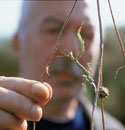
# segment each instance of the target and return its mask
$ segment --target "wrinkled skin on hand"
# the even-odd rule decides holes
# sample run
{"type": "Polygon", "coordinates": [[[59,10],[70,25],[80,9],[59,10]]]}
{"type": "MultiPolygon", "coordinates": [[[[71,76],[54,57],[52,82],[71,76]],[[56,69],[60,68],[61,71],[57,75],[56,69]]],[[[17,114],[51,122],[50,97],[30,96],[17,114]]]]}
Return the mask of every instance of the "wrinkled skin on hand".
{"type": "Polygon", "coordinates": [[[29,80],[21,78],[9,77],[0,77],[0,119],[0,129],[7,129],[20,130],[27,129],[27,124],[26,120],[31,121],[38,121],[41,119],[42,115],[42,106],[44,106],[50,99],[52,95],[52,90],[48,83],[43,83],[43,84],[37,81],[33,80],[29,80]]]}

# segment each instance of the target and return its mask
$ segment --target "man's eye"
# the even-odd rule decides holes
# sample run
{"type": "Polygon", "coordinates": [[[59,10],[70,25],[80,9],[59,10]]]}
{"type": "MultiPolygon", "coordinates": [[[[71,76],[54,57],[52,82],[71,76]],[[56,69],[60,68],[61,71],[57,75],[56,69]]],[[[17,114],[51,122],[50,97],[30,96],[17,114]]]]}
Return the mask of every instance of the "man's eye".
{"type": "Polygon", "coordinates": [[[49,34],[59,34],[60,30],[60,28],[49,28],[51,29],[47,29],[46,32],[49,34]]]}
{"type": "Polygon", "coordinates": [[[80,31],[82,32],[80,33],[83,39],[85,39],[92,40],[94,36],[93,32],[80,31]]]}

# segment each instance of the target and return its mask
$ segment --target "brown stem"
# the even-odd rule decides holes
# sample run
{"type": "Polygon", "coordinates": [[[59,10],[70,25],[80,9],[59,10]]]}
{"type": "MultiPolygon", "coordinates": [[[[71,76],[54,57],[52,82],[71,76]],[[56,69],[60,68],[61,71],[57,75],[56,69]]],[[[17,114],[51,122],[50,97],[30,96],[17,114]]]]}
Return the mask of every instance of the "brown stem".
{"type": "Polygon", "coordinates": [[[37,129],[36,128],[36,124],[34,120],[33,122],[33,130],[37,129]]]}
{"type": "Polygon", "coordinates": [[[103,56],[104,45],[103,41],[102,28],[102,24],[100,10],[100,5],[99,0],[97,0],[97,4],[98,16],[99,24],[100,38],[100,49],[99,60],[98,73],[97,74],[98,78],[97,89],[96,88],[97,92],[96,90],[94,101],[92,113],[91,126],[91,130],[94,130],[94,115],[95,109],[97,102],[98,97],[98,93],[100,85],[100,82],[102,81],[100,81],[102,77],[101,74],[102,74],[102,70],[103,56]]]}
{"type": "Polygon", "coordinates": [[[104,115],[104,108],[103,103],[103,99],[102,98],[100,99],[101,107],[102,118],[103,130],[105,130],[105,126],[104,115]]]}
{"type": "Polygon", "coordinates": [[[112,18],[115,30],[120,44],[122,51],[124,59],[124,64],[125,62],[125,51],[121,38],[118,30],[116,24],[113,14],[112,8],[111,5],[110,0],[108,0],[108,3],[110,11],[112,18]]]}
{"type": "Polygon", "coordinates": [[[125,66],[122,66],[118,68],[115,74],[114,79],[116,79],[118,74],[121,69],[125,68],[125,66]]]}
{"type": "MultiPolygon", "coordinates": [[[[49,59],[47,64],[45,64],[47,65],[45,66],[49,68],[52,62],[58,48],[60,40],[61,40],[61,37],[65,27],[67,24],[74,9],[78,0],[75,0],[74,4],[70,12],[63,25],[60,32],[56,41],[55,46],[49,59]]],[[[46,73],[45,69],[44,72],[43,72],[41,80],[43,80],[43,78],[45,75],[45,71],[46,73]]],[[[45,80],[47,80],[47,76],[48,78],[47,74],[45,80]]]]}
{"type": "Polygon", "coordinates": [[[103,56],[103,52],[104,48],[103,38],[102,35],[103,37],[102,30],[102,24],[101,20],[100,7],[99,0],[97,0],[98,16],[99,20],[100,37],[100,49],[99,60],[98,73],[98,78],[97,91],[98,91],[100,86],[100,82],[101,76],[100,76],[102,72],[103,56]]]}

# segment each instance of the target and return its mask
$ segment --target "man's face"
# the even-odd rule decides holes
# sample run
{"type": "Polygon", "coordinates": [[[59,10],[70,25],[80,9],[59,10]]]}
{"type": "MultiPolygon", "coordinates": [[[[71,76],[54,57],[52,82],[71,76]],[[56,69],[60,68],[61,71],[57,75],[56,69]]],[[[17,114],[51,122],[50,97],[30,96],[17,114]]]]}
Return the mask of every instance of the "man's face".
{"type": "MultiPolygon", "coordinates": [[[[25,78],[28,78],[36,80],[41,80],[42,74],[55,46],[56,41],[62,26],[70,11],[74,3],[72,0],[72,2],[64,1],[66,2],[59,1],[53,2],[47,1],[49,2],[42,2],[30,2],[27,6],[27,10],[26,15],[24,19],[25,20],[24,25],[19,32],[18,37],[19,35],[19,45],[18,54],[20,70],[20,75],[25,78]]],[[[92,58],[92,48],[94,44],[95,40],[95,32],[94,27],[91,22],[91,18],[87,14],[87,6],[82,2],[78,2],[73,12],[69,21],[64,30],[56,56],[53,61],[54,70],[48,80],[53,89],[53,99],[60,98],[69,98],[74,97],[81,88],[80,84],[76,78],[79,74],[79,72],[73,76],[72,72],[68,71],[72,68],[73,64],[69,65],[70,62],[67,59],[69,58],[62,58],[59,56],[64,56],[62,53],[68,54],[71,50],[76,58],[79,53],[81,49],[79,45],[79,42],[77,38],[77,30],[83,21],[83,28],[81,34],[85,42],[85,52],[80,61],[83,65],[87,67],[86,64],[87,62],[91,62],[92,58]],[[58,67],[59,68],[58,73],[54,73],[58,67]],[[63,66],[62,68],[59,66],[63,66]],[[69,69],[66,68],[69,67],[69,69]]],[[[78,68],[74,67],[74,69],[77,73],[78,68]]],[[[51,66],[50,71],[51,73],[51,66]]]]}

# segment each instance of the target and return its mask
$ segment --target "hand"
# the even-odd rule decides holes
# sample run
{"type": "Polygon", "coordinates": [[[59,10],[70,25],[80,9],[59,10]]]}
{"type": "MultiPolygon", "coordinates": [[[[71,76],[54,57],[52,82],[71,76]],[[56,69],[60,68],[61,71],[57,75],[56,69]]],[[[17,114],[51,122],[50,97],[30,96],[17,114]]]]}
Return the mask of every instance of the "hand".
{"type": "Polygon", "coordinates": [[[0,77],[0,129],[4,129],[21,130],[26,130],[27,128],[27,121],[25,120],[32,121],[39,121],[42,116],[42,109],[41,107],[45,105],[50,99],[52,95],[52,90],[48,83],[43,83],[43,84],[39,82],[34,80],[30,80],[21,78],[9,77],[0,77]]]}

